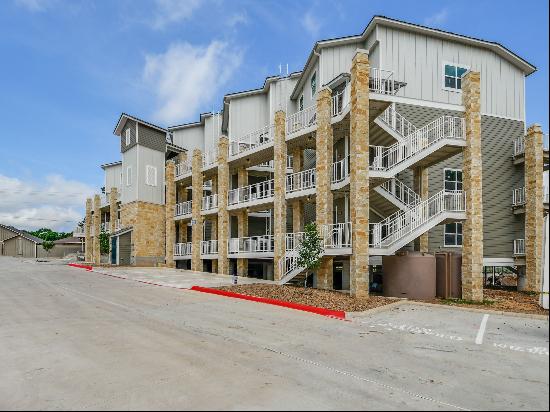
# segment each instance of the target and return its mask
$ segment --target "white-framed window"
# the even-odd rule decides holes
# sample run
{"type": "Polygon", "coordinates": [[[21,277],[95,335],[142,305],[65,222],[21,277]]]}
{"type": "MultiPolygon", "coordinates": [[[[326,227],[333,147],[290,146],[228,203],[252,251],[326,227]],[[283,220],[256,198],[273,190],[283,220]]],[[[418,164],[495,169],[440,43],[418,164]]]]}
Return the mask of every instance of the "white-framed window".
{"type": "MultiPolygon", "coordinates": [[[[444,225],[444,247],[462,247],[462,223],[454,223],[449,223],[444,225]]],[[[458,169],[444,168],[444,187],[446,191],[454,191],[463,189],[462,176],[462,170],[458,169]]]]}
{"type": "Polygon", "coordinates": [[[147,164],[146,169],[146,184],[150,186],[157,186],[157,168],[153,166],[147,164]]]}
{"type": "Polygon", "coordinates": [[[131,186],[132,184],[132,168],[130,165],[128,168],[127,166],[126,180],[126,184],[127,186],[131,186]]]}
{"type": "Polygon", "coordinates": [[[130,145],[131,141],[131,129],[129,128],[128,127],[125,131],[125,145],[128,146],[130,145]]]}
{"type": "Polygon", "coordinates": [[[302,111],[304,108],[304,97],[303,93],[302,93],[299,99],[299,111],[302,111]]]}
{"type": "Polygon", "coordinates": [[[317,85],[316,72],[314,72],[311,78],[310,84],[311,88],[311,97],[313,98],[315,96],[317,88],[317,85]]]}
{"type": "Polygon", "coordinates": [[[463,187],[462,182],[462,169],[458,169],[444,168],[444,187],[446,191],[453,191],[462,190],[463,187]]]}
{"type": "Polygon", "coordinates": [[[453,63],[445,62],[443,64],[443,83],[442,85],[443,89],[450,91],[461,91],[461,86],[462,76],[469,70],[468,66],[453,63]]]}

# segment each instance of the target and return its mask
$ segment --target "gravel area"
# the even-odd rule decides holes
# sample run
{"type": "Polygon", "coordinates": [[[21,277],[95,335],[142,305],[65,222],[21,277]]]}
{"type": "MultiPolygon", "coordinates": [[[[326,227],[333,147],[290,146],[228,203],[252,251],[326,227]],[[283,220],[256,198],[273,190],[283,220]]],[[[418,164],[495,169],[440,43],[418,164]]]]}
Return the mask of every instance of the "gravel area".
{"type": "MultiPolygon", "coordinates": [[[[365,299],[356,299],[344,293],[333,291],[328,291],[287,285],[281,286],[270,284],[252,284],[250,285],[243,285],[220,287],[219,289],[251,296],[274,299],[328,309],[349,312],[359,312],[386,305],[397,301],[399,299],[373,295],[365,299]]],[[[481,304],[470,303],[460,300],[452,300],[436,299],[422,302],[472,308],[480,308],[500,311],[548,315],[548,311],[541,308],[538,304],[538,299],[536,295],[514,291],[490,289],[484,289],[485,302],[481,304]]]]}
{"type": "Polygon", "coordinates": [[[365,299],[356,299],[344,293],[333,291],[328,291],[310,288],[305,289],[301,287],[285,285],[283,286],[273,285],[254,284],[250,285],[242,285],[223,287],[219,289],[251,296],[274,299],[289,302],[313,306],[326,309],[337,310],[348,312],[356,312],[363,311],[395,302],[398,299],[379,296],[371,296],[365,299]]]}

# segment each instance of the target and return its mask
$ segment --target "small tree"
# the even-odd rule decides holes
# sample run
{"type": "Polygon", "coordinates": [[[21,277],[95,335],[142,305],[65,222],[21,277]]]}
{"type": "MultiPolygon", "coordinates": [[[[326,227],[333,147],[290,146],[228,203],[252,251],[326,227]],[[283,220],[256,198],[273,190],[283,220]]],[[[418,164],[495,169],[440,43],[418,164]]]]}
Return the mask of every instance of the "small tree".
{"type": "MultiPolygon", "coordinates": [[[[301,267],[305,267],[307,271],[313,271],[319,268],[321,261],[321,256],[323,252],[323,240],[319,234],[315,223],[310,223],[305,226],[303,239],[298,246],[298,255],[297,264],[301,267]]],[[[306,276],[306,280],[305,285],[307,282],[307,273],[306,276]]]]}
{"type": "Polygon", "coordinates": [[[100,253],[103,254],[108,254],[109,252],[109,236],[106,232],[102,231],[99,236],[100,248],[100,253]]]}
{"type": "Polygon", "coordinates": [[[48,254],[55,245],[53,241],[49,240],[44,240],[42,243],[42,247],[48,254]]]}

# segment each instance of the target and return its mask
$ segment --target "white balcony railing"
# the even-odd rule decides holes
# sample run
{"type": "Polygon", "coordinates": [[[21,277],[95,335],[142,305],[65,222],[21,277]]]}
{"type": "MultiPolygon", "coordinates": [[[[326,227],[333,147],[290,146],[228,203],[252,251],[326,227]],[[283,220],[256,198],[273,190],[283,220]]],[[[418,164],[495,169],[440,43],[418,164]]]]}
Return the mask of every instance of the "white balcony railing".
{"type": "Polygon", "coordinates": [[[386,70],[377,68],[371,68],[370,71],[369,86],[371,92],[376,93],[393,95],[396,94],[400,87],[400,83],[394,80],[394,75],[393,71],[386,70]]]}
{"type": "Polygon", "coordinates": [[[313,168],[307,170],[287,175],[286,180],[286,193],[288,194],[302,191],[314,188],[316,187],[316,170],[313,168]]]}
{"type": "Polygon", "coordinates": [[[201,241],[201,255],[211,255],[218,254],[218,241],[216,240],[210,240],[208,241],[201,241]]]}
{"type": "Polygon", "coordinates": [[[514,255],[517,256],[524,256],[525,254],[525,239],[515,239],[513,243],[514,251],[514,255]]]}
{"type": "Polygon", "coordinates": [[[229,147],[229,156],[235,156],[253,150],[258,147],[266,145],[272,143],[274,139],[274,125],[269,125],[262,128],[253,132],[247,134],[235,140],[230,142],[229,147]]]}
{"type": "Polygon", "coordinates": [[[256,236],[239,238],[235,238],[229,239],[229,242],[228,246],[229,250],[229,254],[256,253],[272,253],[274,250],[274,239],[272,235],[264,235],[260,236],[256,236]]]}
{"type": "Polygon", "coordinates": [[[192,170],[191,167],[191,163],[189,160],[185,160],[176,164],[175,169],[175,177],[177,178],[190,174],[192,170]]]}
{"type": "Polygon", "coordinates": [[[350,89],[351,91],[350,83],[347,83],[345,88],[335,94],[332,98],[332,117],[338,116],[346,110],[350,103],[350,89]]]}
{"type": "MultiPolygon", "coordinates": [[[[514,156],[524,155],[525,151],[525,136],[520,136],[514,139],[514,156]]],[[[543,135],[543,150],[548,152],[549,148],[549,136],[550,135],[547,134],[543,135]]]]}
{"type": "Polygon", "coordinates": [[[177,203],[175,206],[175,216],[179,217],[180,216],[191,215],[192,213],[192,201],[185,201],[187,202],[177,203]]]}
{"type": "Polygon", "coordinates": [[[202,167],[204,168],[208,168],[216,164],[218,160],[218,149],[217,147],[212,150],[204,153],[202,155],[202,167]]]}
{"type": "Polygon", "coordinates": [[[304,235],[304,232],[298,232],[294,233],[286,233],[285,238],[285,250],[288,251],[295,250],[299,244],[302,240],[304,235]]]}
{"type": "Polygon", "coordinates": [[[389,216],[381,222],[370,224],[370,236],[369,238],[371,247],[380,248],[388,247],[410,234],[416,229],[429,221],[444,212],[465,212],[465,195],[463,191],[443,191],[437,193],[428,199],[421,202],[411,209],[404,211],[399,211],[389,216]]]}
{"type": "Polygon", "coordinates": [[[321,227],[320,236],[325,240],[323,245],[325,249],[329,249],[352,248],[352,225],[350,221],[345,223],[340,223],[325,225],[321,227]]]}
{"type": "Polygon", "coordinates": [[[459,117],[447,116],[442,116],[425,126],[417,130],[402,141],[388,147],[376,146],[370,146],[374,151],[374,159],[370,167],[373,170],[388,170],[407,160],[418,153],[424,150],[443,139],[465,139],[465,132],[464,119],[459,117]]]}
{"type": "Polygon", "coordinates": [[[218,207],[218,196],[219,195],[215,194],[214,195],[206,196],[202,198],[201,211],[207,211],[215,209],[218,207]]]}
{"type": "Polygon", "coordinates": [[[397,199],[402,203],[409,207],[413,207],[420,203],[421,199],[419,195],[413,190],[407,186],[397,178],[393,178],[383,183],[380,187],[388,193],[393,196],[397,199]]]}
{"type": "Polygon", "coordinates": [[[186,243],[176,243],[174,246],[174,256],[179,256],[177,257],[186,256],[191,256],[192,254],[192,245],[191,241],[186,243]]]}
{"type": "Polygon", "coordinates": [[[336,184],[341,182],[345,180],[350,175],[350,171],[349,166],[350,159],[349,155],[337,162],[332,163],[332,175],[331,182],[336,184]]]}
{"type": "MultiPolygon", "coordinates": [[[[256,165],[256,167],[260,167],[273,169],[274,167],[274,160],[269,160],[271,161],[261,163],[256,165]]],[[[293,167],[293,157],[290,155],[288,155],[286,165],[287,169],[292,169],[293,167]]]]}
{"type": "Polygon", "coordinates": [[[396,111],[395,107],[395,103],[392,103],[382,114],[379,118],[389,127],[400,135],[406,137],[415,132],[416,132],[417,128],[409,121],[396,111]]]}
{"type": "Polygon", "coordinates": [[[525,205],[526,201],[525,194],[526,192],[524,187],[516,189],[513,189],[513,195],[512,204],[514,207],[521,206],[525,205]]]}
{"type": "Polygon", "coordinates": [[[73,236],[77,237],[81,237],[85,235],[85,228],[80,226],[78,226],[73,229],[73,236]]]}
{"type": "Polygon", "coordinates": [[[317,121],[316,116],[316,107],[317,106],[313,105],[286,117],[286,131],[287,135],[294,133],[311,126],[316,125],[317,121]]]}
{"type": "Polygon", "coordinates": [[[228,195],[228,205],[232,205],[245,203],[263,199],[269,198],[274,196],[274,181],[273,179],[265,181],[247,186],[231,190],[228,195]]]}

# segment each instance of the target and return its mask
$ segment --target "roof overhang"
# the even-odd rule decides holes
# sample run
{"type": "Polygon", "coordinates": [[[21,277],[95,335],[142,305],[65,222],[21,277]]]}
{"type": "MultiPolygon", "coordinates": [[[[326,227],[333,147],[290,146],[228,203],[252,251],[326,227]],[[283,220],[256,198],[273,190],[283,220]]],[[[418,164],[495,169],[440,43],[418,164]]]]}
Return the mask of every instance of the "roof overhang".
{"type": "Polygon", "coordinates": [[[118,162],[113,162],[104,164],[100,166],[101,168],[105,170],[107,168],[113,167],[116,166],[122,165],[122,161],[116,161],[118,162]]]}
{"type": "Polygon", "coordinates": [[[120,136],[125,125],[128,120],[131,120],[143,125],[154,129],[163,133],[167,133],[167,130],[161,127],[125,113],[122,113],[116,125],[114,132],[115,136],[120,136]]]}

